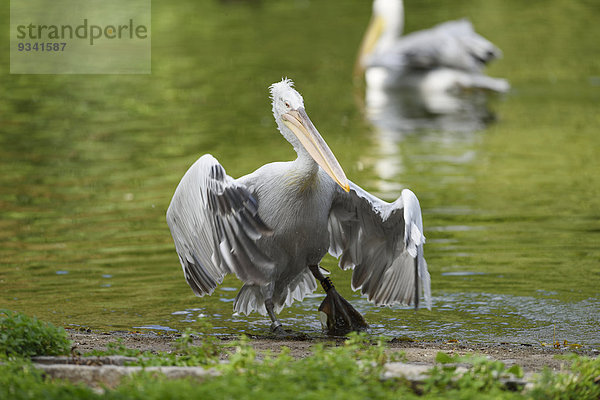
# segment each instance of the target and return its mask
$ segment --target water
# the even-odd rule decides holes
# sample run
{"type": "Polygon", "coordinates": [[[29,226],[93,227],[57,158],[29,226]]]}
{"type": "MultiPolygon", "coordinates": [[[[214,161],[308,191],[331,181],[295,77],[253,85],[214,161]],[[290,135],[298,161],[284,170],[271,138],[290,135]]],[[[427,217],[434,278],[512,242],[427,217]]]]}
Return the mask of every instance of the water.
{"type": "MultiPolygon", "coordinates": [[[[524,343],[548,343],[557,340],[600,346],[600,164],[598,157],[600,146],[600,60],[598,46],[600,9],[594,2],[555,0],[541,4],[512,1],[453,2],[451,9],[442,1],[407,2],[407,31],[423,28],[451,18],[469,16],[477,30],[504,50],[504,58],[488,68],[488,74],[509,79],[513,88],[509,94],[488,104],[496,120],[481,129],[452,132],[436,129],[410,134],[378,130],[364,119],[351,76],[356,51],[371,11],[368,2],[352,1],[342,7],[314,2],[153,2],[152,76],[107,76],[0,75],[0,307],[26,312],[60,325],[107,330],[171,331],[212,324],[215,334],[268,333],[268,319],[255,315],[248,317],[232,315],[232,302],[240,282],[228,277],[211,297],[195,298],[183,278],[164,215],[178,180],[197,157],[208,152],[217,157],[231,176],[240,176],[267,162],[293,158],[291,147],[275,132],[266,87],[284,76],[292,77],[305,98],[308,113],[354,182],[386,199],[393,200],[405,186],[414,190],[422,204],[427,242],[425,250],[432,277],[433,311],[375,307],[349,289],[350,273],[337,270],[334,258],[323,260],[338,288],[370,322],[373,333],[418,339],[524,343]]],[[[311,334],[321,333],[316,310],[324,296],[319,292],[281,313],[284,323],[311,334]]],[[[8,37],[0,42],[3,66],[8,70],[8,37]]],[[[8,21],[6,8],[0,18],[8,21]]]]}

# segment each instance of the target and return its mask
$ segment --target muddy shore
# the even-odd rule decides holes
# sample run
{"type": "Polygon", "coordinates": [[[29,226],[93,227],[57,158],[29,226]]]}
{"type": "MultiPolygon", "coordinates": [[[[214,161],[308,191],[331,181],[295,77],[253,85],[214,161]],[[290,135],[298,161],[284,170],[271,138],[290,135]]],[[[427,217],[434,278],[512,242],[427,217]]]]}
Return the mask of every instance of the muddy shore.
{"type": "MultiPolygon", "coordinates": [[[[594,357],[599,355],[598,349],[584,348],[575,348],[561,345],[557,348],[548,346],[512,344],[505,343],[491,344],[452,342],[419,342],[399,340],[392,340],[388,343],[389,351],[396,352],[404,352],[408,362],[414,363],[433,364],[437,353],[441,351],[451,354],[481,354],[497,360],[503,361],[506,365],[520,365],[526,371],[538,372],[547,367],[555,371],[561,370],[569,363],[558,356],[572,352],[594,357]]],[[[105,350],[108,343],[120,341],[128,348],[151,352],[164,351],[168,352],[173,350],[173,343],[179,335],[171,334],[125,332],[113,332],[75,331],[68,330],[68,334],[73,343],[75,353],[84,354],[93,350],[105,350]]],[[[312,354],[312,347],[319,342],[334,346],[342,343],[344,339],[326,338],[285,339],[275,337],[265,336],[263,337],[251,337],[251,343],[259,355],[267,351],[278,353],[283,346],[289,347],[291,356],[301,358],[312,354]]],[[[226,345],[236,340],[236,336],[221,338],[222,343],[226,345]]]]}

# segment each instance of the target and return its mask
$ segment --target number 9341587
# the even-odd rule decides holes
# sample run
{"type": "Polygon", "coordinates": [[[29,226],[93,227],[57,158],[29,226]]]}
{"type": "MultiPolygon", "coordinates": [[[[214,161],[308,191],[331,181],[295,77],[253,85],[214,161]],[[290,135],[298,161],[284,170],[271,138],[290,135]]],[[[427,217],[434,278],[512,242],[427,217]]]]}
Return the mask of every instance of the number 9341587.
{"type": "Polygon", "coordinates": [[[39,42],[41,43],[36,42],[32,43],[26,42],[27,43],[19,42],[17,46],[18,51],[23,51],[30,52],[28,51],[47,52],[55,52],[64,51],[66,46],[65,42],[60,43],[58,42],[39,42]]]}

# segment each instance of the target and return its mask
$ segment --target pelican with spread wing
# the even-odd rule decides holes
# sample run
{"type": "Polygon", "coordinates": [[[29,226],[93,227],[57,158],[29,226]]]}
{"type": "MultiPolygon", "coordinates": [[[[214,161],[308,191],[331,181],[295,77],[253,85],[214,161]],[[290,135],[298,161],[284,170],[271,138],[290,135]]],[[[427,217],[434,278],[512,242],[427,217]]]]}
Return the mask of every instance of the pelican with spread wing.
{"type": "Polygon", "coordinates": [[[246,315],[254,311],[270,317],[272,331],[285,334],[277,315],[283,308],[313,292],[317,287],[315,278],[319,280],[327,294],[319,309],[325,316],[324,322],[329,333],[336,334],[365,329],[367,325],[363,318],[335,289],[330,279],[325,277],[318,264],[327,252],[339,258],[341,269],[353,268],[352,286],[377,305],[418,304],[421,293],[430,309],[430,279],[423,253],[424,238],[420,206],[415,194],[406,188],[394,203],[387,203],[368,193],[347,179],[342,168],[306,113],[302,96],[294,89],[292,80],[285,79],[270,86],[273,114],[280,132],[297,152],[295,161],[270,163],[243,177],[232,179],[213,156],[207,154],[199,158],[184,175],[176,190],[167,212],[167,220],[187,282],[197,296],[210,295],[226,274],[234,273],[244,284],[234,300],[233,310],[246,315]]]}

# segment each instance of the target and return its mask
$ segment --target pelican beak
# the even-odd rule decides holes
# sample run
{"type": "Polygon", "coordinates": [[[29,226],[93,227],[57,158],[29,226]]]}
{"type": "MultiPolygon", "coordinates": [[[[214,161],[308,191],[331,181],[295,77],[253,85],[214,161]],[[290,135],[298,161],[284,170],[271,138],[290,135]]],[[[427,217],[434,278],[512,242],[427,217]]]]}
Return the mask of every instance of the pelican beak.
{"type": "Polygon", "coordinates": [[[385,22],[381,16],[373,16],[370,21],[362,41],[357,59],[355,65],[354,72],[355,76],[362,74],[365,68],[364,64],[365,64],[367,57],[371,55],[376,45],[384,30],[385,22]]]}
{"type": "Polygon", "coordinates": [[[298,110],[292,110],[282,115],[283,122],[294,134],[300,141],[303,146],[317,163],[339,186],[347,192],[350,190],[349,183],[342,168],[332,152],[311,121],[305,111],[301,106],[298,110]]]}

